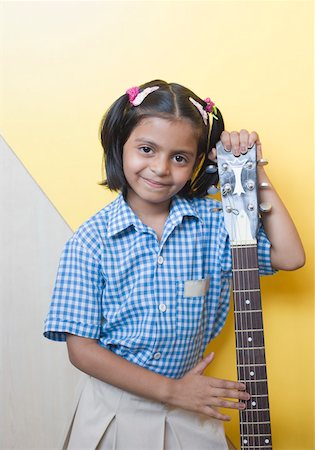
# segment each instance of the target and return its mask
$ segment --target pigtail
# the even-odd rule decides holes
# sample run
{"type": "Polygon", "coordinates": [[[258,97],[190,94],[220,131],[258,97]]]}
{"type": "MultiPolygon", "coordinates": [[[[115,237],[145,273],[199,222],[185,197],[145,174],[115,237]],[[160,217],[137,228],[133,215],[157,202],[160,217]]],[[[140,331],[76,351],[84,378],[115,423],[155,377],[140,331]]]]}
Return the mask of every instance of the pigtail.
{"type": "Polygon", "coordinates": [[[217,166],[216,161],[209,160],[208,156],[211,150],[216,147],[217,142],[219,142],[221,134],[224,130],[224,121],[220,111],[217,107],[216,109],[216,118],[213,118],[213,121],[209,137],[208,135],[207,150],[205,156],[201,164],[198,168],[198,171],[191,184],[192,197],[204,197],[208,194],[207,192],[209,187],[213,185],[217,186],[219,179],[217,170],[213,173],[207,173],[206,170],[209,165],[217,166]]]}
{"type": "Polygon", "coordinates": [[[100,139],[104,152],[104,174],[106,174],[106,178],[103,182],[99,183],[109,188],[110,190],[119,191],[126,183],[125,177],[123,172],[122,149],[124,141],[124,117],[129,104],[128,94],[124,94],[113,103],[102,119],[100,127],[100,139]]]}

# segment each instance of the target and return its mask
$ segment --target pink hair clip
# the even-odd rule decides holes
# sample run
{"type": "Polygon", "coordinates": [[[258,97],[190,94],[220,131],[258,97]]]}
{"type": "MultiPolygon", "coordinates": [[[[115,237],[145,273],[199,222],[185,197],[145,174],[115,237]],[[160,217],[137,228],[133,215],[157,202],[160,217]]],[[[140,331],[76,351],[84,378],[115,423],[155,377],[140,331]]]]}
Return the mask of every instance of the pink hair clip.
{"type": "Polygon", "coordinates": [[[211,113],[214,119],[218,120],[217,113],[217,109],[214,102],[208,97],[203,100],[205,101],[207,105],[205,106],[205,110],[209,113],[211,113]]]}
{"type": "Polygon", "coordinates": [[[146,97],[151,93],[159,89],[159,86],[151,86],[153,87],[148,87],[143,90],[142,89],[141,93],[139,87],[135,87],[129,88],[126,92],[127,95],[128,93],[130,103],[134,106],[139,106],[146,97]]]}
{"type": "Polygon", "coordinates": [[[208,123],[208,115],[206,111],[201,104],[191,97],[189,97],[190,102],[194,104],[195,107],[197,108],[201,115],[206,126],[208,123]]]}
{"type": "Polygon", "coordinates": [[[217,107],[216,109],[215,104],[209,97],[204,100],[206,102],[206,106],[204,107],[198,102],[191,97],[189,97],[189,99],[196,107],[200,113],[202,117],[205,124],[206,126],[208,123],[208,113],[212,114],[213,118],[217,120],[218,120],[218,117],[216,116],[217,112],[217,107]]]}

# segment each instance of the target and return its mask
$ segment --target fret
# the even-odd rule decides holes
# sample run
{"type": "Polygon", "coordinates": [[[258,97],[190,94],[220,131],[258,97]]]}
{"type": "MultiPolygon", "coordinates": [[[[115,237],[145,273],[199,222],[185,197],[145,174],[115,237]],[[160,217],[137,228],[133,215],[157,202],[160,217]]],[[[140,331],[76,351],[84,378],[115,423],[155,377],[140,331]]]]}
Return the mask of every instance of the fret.
{"type": "Polygon", "coordinates": [[[263,425],[261,426],[265,425],[269,425],[270,424],[270,420],[266,421],[263,422],[261,421],[252,422],[254,421],[246,422],[244,420],[243,425],[259,425],[257,426],[263,425]]]}
{"type": "Polygon", "coordinates": [[[256,288],[257,289],[233,289],[234,294],[235,293],[252,292],[260,292],[260,289],[256,288]]]}
{"type": "Polygon", "coordinates": [[[253,382],[251,383],[265,382],[268,380],[266,379],[260,379],[254,380],[246,379],[242,379],[239,381],[245,383],[249,383],[253,382]]]}
{"type": "Polygon", "coordinates": [[[237,330],[238,333],[249,332],[249,333],[251,332],[255,332],[259,331],[261,332],[264,330],[261,328],[257,329],[251,328],[253,329],[241,329],[237,330]]]}
{"type": "Polygon", "coordinates": [[[258,347],[252,347],[248,348],[244,347],[236,347],[236,350],[244,351],[257,350],[261,350],[265,348],[262,346],[258,347]]]}
{"type": "Polygon", "coordinates": [[[259,449],[272,450],[272,447],[269,445],[265,445],[259,446],[255,445],[251,446],[245,445],[247,446],[241,446],[241,450],[251,449],[251,448],[255,450],[255,449],[259,449]]]}
{"type": "Polygon", "coordinates": [[[251,244],[247,245],[246,244],[242,245],[244,244],[240,244],[236,243],[238,244],[231,243],[231,247],[232,251],[234,249],[238,249],[249,248],[256,249],[256,242],[255,244],[251,244]]]}
{"type": "Polygon", "coordinates": [[[266,365],[262,363],[258,364],[255,363],[251,364],[238,364],[238,367],[242,368],[243,367],[257,367],[264,366],[266,365]]]}
{"type": "Polygon", "coordinates": [[[260,270],[256,267],[252,268],[232,268],[232,272],[243,272],[254,271],[258,271],[260,270]]]}

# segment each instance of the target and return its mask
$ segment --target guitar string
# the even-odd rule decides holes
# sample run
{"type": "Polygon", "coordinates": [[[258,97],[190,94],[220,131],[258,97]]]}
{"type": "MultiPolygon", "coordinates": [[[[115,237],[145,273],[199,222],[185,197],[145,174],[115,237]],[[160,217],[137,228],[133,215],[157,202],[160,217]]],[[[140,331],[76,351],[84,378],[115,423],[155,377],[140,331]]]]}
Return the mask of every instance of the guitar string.
{"type": "MultiPolygon", "coordinates": [[[[237,330],[238,341],[239,345],[238,346],[240,354],[239,362],[244,363],[239,366],[238,375],[239,379],[241,379],[245,382],[245,364],[247,363],[246,348],[244,340],[245,338],[245,333],[238,331],[241,330],[246,330],[247,328],[246,317],[243,313],[242,308],[242,302],[243,298],[246,294],[242,292],[236,292],[235,295],[235,301],[238,312],[236,315],[237,321],[240,321],[237,325],[237,330]]],[[[241,439],[244,441],[240,443],[243,448],[249,446],[249,439],[247,439],[247,443],[245,444],[246,440],[244,439],[244,435],[249,436],[249,422],[243,419],[245,414],[243,409],[240,413],[240,417],[241,439]]],[[[236,246],[233,251],[235,261],[234,262],[234,267],[237,269],[242,268],[242,261],[240,261],[240,254],[239,250],[236,246]]],[[[237,270],[234,271],[235,277],[235,282],[234,286],[238,291],[245,285],[241,283],[241,276],[242,271],[237,270]]],[[[239,226],[238,221],[235,221],[234,224],[237,228],[239,226]]],[[[232,195],[233,209],[235,208],[234,199],[232,195]]],[[[236,229],[237,233],[236,236],[241,234],[236,229]]]]}
{"type": "MultiPolygon", "coordinates": [[[[237,312],[234,316],[236,330],[237,361],[238,359],[237,370],[238,380],[243,379],[242,374],[242,368],[240,363],[245,361],[245,354],[244,345],[243,334],[238,331],[243,328],[243,318],[241,313],[237,312]]],[[[239,410],[240,428],[241,440],[244,433],[248,434],[248,424],[244,423],[243,418],[243,414],[241,410],[239,410]]],[[[232,268],[239,268],[239,264],[237,248],[231,248],[232,268]]],[[[233,287],[235,291],[239,285],[239,271],[235,270],[232,272],[233,276],[233,287]]],[[[234,294],[234,302],[235,304],[234,309],[238,311],[240,310],[240,297],[242,296],[241,292],[235,293],[234,294]]],[[[234,212],[235,207],[233,195],[229,197],[230,206],[234,212]]],[[[240,235],[237,233],[238,221],[232,221],[232,226],[235,227],[234,234],[235,236],[240,235]]],[[[230,172],[228,182],[232,185],[232,174],[230,172]]],[[[241,442],[241,446],[244,444],[241,442]]]]}
{"type": "MultiPolygon", "coordinates": [[[[246,371],[247,379],[250,380],[250,374],[252,367],[256,367],[255,350],[252,350],[251,347],[256,347],[256,337],[257,333],[254,331],[253,316],[254,313],[250,312],[245,314],[246,318],[246,330],[253,330],[246,332],[246,337],[248,341],[250,334],[252,339],[249,346],[248,342],[247,345],[248,349],[246,367],[245,365],[244,372],[246,371]],[[253,366],[249,365],[253,363],[253,366]]],[[[254,423],[259,421],[255,413],[255,406],[254,409],[252,404],[253,398],[257,398],[256,381],[255,383],[256,375],[254,371],[254,383],[249,383],[250,387],[251,400],[250,398],[249,402],[250,406],[245,414],[248,422],[250,422],[252,429],[250,434],[255,434],[255,427],[254,423]],[[255,416],[255,420],[253,420],[255,416]]],[[[250,310],[253,310],[253,292],[250,290],[254,287],[251,282],[250,275],[251,271],[247,270],[243,272],[242,271],[244,284],[248,288],[249,292],[245,295],[246,299],[248,298],[250,302],[250,310]]],[[[241,253],[245,261],[242,261],[242,267],[247,269],[252,268],[251,254],[254,249],[251,247],[245,246],[245,251],[241,253]]],[[[246,182],[248,182],[248,173],[246,173],[246,182]]]]}
{"type": "MultiPolygon", "coordinates": [[[[251,423],[252,433],[255,437],[260,434],[259,430],[258,397],[258,388],[257,375],[258,369],[256,357],[258,353],[252,349],[248,351],[248,360],[244,370],[247,372],[247,379],[251,380],[251,369],[254,373],[253,378],[253,382],[250,383],[251,396],[250,403],[250,407],[245,414],[247,419],[251,423]],[[252,405],[255,400],[256,404],[252,405]]],[[[250,310],[256,310],[256,295],[258,295],[251,290],[259,287],[252,282],[257,280],[257,274],[249,270],[246,270],[243,274],[244,281],[249,290],[248,295],[250,310]]],[[[249,347],[258,347],[260,343],[256,340],[259,334],[257,323],[257,313],[250,312],[248,315],[246,312],[246,322],[247,330],[251,330],[253,331],[246,332],[248,340],[250,332],[252,339],[249,347]]],[[[242,263],[242,267],[246,268],[246,269],[258,268],[258,260],[256,264],[255,252],[257,252],[257,247],[247,246],[246,245],[245,250],[242,254],[245,259],[242,263]]],[[[247,171],[246,174],[246,184],[249,180],[249,176],[247,171]]],[[[256,172],[254,181],[257,186],[256,178],[256,172]]],[[[255,439],[255,446],[256,444],[256,438],[255,439]]]]}

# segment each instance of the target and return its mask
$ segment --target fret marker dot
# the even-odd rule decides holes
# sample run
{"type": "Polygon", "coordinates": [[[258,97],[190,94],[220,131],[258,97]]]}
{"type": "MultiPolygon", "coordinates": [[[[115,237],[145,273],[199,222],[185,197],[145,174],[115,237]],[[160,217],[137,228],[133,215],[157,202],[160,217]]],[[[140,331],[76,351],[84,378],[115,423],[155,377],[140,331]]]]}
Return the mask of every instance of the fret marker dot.
{"type": "Polygon", "coordinates": [[[246,304],[250,304],[250,300],[247,299],[245,302],[246,304]]]}
{"type": "Polygon", "coordinates": [[[247,439],[244,439],[243,443],[244,441],[244,444],[246,444],[248,443],[247,439]]]}
{"type": "Polygon", "coordinates": [[[250,375],[253,376],[254,376],[254,372],[252,371],[250,371],[250,375]]]}
{"type": "Polygon", "coordinates": [[[270,442],[269,439],[265,439],[265,441],[263,441],[267,444],[270,442]]]}
{"type": "Polygon", "coordinates": [[[252,342],[252,338],[250,336],[248,339],[248,342],[252,342]]]}
{"type": "Polygon", "coordinates": [[[254,400],[251,404],[252,406],[256,406],[256,402],[254,400]]]}

